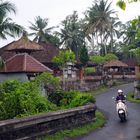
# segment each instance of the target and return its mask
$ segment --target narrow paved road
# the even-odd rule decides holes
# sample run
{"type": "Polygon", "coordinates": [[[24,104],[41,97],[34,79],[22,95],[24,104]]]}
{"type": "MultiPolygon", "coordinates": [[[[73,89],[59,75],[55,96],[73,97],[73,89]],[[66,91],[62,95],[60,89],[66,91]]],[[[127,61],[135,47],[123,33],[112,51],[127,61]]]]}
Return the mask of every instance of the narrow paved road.
{"type": "Polygon", "coordinates": [[[123,93],[128,93],[128,92],[133,90],[133,84],[126,84],[128,85],[124,85],[110,89],[109,91],[103,94],[98,95],[96,99],[97,102],[96,103],[99,109],[101,109],[106,115],[108,120],[107,121],[106,125],[102,128],[90,133],[90,134],[72,140],[140,140],[140,104],[131,103],[127,101],[128,110],[129,114],[127,122],[123,123],[121,123],[116,113],[115,106],[115,101],[112,100],[113,95],[115,97],[116,97],[118,88],[119,89],[121,89],[125,92],[123,93]]]}

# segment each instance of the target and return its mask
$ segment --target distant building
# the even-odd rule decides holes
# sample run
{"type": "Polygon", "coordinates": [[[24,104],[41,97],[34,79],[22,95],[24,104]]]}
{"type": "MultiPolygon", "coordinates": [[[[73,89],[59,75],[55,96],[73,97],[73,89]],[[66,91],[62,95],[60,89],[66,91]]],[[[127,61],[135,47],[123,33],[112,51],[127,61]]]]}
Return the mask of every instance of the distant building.
{"type": "MultiPolygon", "coordinates": [[[[52,70],[37,60],[37,59],[30,55],[30,54],[38,51],[42,51],[44,54],[44,48],[40,45],[34,42],[29,40],[25,35],[18,40],[11,43],[0,49],[0,54],[2,58],[5,62],[4,66],[0,71],[0,81],[6,80],[9,79],[17,79],[21,81],[27,81],[32,79],[38,74],[44,72],[48,72],[53,73],[53,70],[52,70]]],[[[41,55],[40,57],[44,55],[42,54],[40,54],[41,55]]],[[[37,56],[39,58],[39,53],[37,56]]]]}
{"type": "Polygon", "coordinates": [[[44,72],[48,72],[52,73],[53,71],[44,65],[28,54],[26,53],[19,53],[21,54],[17,54],[7,60],[6,60],[5,64],[3,68],[0,72],[0,82],[6,80],[10,79],[14,79],[19,80],[24,82],[25,81],[31,80],[38,74],[44,72]]]}
{"type": "Polygon", "coordinates": [[[29,39],[22,37],[23,38],[18,39],[20,40],[14,41],[5,46],[1,48],[0,49],[0,55],[5,62],[7,60],[16,54],[19,53],[25,52],[29,54],[43,64],[48,67],[54,70],[55,68],[55,66],[53,62],[52,61],[54,57],[55,56],[59,54],[59,48],[56,47],[50,44],[42,43],[44,42],[40,43],[39,44],[29,40],[29,39]],[[39,47],[40,45],[41,47],[41,48],[39,47]]]}

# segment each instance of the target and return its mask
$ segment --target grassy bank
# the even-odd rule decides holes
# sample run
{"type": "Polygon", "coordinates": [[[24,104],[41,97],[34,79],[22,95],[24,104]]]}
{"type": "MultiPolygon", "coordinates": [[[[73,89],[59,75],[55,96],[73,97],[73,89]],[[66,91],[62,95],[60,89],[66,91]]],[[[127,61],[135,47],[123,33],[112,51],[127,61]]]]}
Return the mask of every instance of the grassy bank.
{"type": "Polygon", "coordinates": [[[134,99],[134,95],[131,91],[129,94],[128,92],[127,99],[129,101],[135,103],[140,103],[140,100],[136,99],[134,99]]]}
{"type": "Polygon", "coordinates": [[[94,90],[95,91],[89,91],[89,93],[93,94],[91,95],[96,95],[106,92],[112,87],[116,87],[120,85],[128,84],[128,82],[122,81],[120,81],[114,80],[113,85],[110,86],[104,85],[97,86],[94,90]]]}
{"type": "Polygon", "coordinates": [[[103,127],[106,121],[104,116],[101,112],[97,111],[96,112],[96,121],[89,124],[86,124],[81,127],[78,127],[73,129],[65,130],[58,132],[57,133],[53,135],[49,135],[43,138],[39,139],[40,140],[62,140],[66,139],[65,140],[70,138],[79,136],[87,134],[92,131],[98,128],[99,128],[103,127]]]}

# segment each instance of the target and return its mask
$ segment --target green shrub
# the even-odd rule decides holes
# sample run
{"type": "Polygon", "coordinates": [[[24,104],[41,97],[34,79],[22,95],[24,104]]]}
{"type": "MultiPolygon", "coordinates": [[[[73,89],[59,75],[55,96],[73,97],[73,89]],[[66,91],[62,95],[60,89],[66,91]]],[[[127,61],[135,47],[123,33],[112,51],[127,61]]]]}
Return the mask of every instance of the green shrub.
{"type": "Polygon", "coordinates": [[[88,93],[82,93],[78,91],[69,91],[65,92],[61,90],[60,90],[56,92],[51,94],[49,98],[50,101],[54,103],[58,106],[63,109],[67,108],[71,108],[84,105],[90,102],[94,103],[95,101],[95,100],[92,95],[91,95],[88,93]]]}
{"type": "Polygon", "coordinates": [[[88,67],[84,69],[85,74],[91,74],[96,72],[96,69],[93,67],[88,67]]]}
{"type": "Polygon", "coordinates": [[[13,81],[8,81],[0,85],[0,120],[7,119],[11,119],[15,117],[31,115],[32,114],[36,114],[42,112],[47,112],[51,110],[56,110],[56,106],[50,102],[44,97],[40,95],[38,87],[35,82],[28,82],[20,83],[22,82],[11,80],[13,81]]]}
{"type": "Polygon", "coordinates": [[[60,101],[60,106],[63,108],[69,108],[69,105],[72,101],[77,95],[78,94],[80,93],[76,91],[67,91],[69,92],[64,92],[63,97],[60,101]]]}
{"type": "Polygon", "coordinates": [[[45,112],[53,111],[59,108],[70,108],[79,106],[84,105],[90,102],[94,103],[96,101],[95,100],[91,95],[87,93],[83,93],[76,91],[71,91],[67,92],[60,90],[55,90],[49,94],[48,98],[47,98],[43,96],[38,92],[40,92],[38,82],[35,81],[31,82],[20,82],[15,80],[11,80],[5,82],[0,85],[0,120],[9,119],[13,119],[11,118],[26,116],[35,114],[45,112]]]}
{"type": "Polygon", "coordinates": [[[49,94],[48,96],[48,100],[53,103],[57,105],[58,106],[60,106],[60,101],[63,99],[64,95],[64,91],[60,90],[56,90],[56,91],[49,94]]]}
{"type": "Polygon", "coordinates": [[[62,90],[58,90],[56,91],[51,93],[48,97],[49,101],[50,101],[58,106],[63,106],[64,105],[65,106],[70,103],[73,98],[74,98],[77,93],[74,91],[72,91],[66,92],[62,90]]]}
{"type": "Polygon", "coordinates": [[[47,92],[47,96],[53,92],[55,92],[60,89],[60,79],[58,77],[54,77],[52,74],[45,72],[39,75],[35,78],[35,82],[39,85],[37,86],[43,85],[45,89],[47,92]]]}
{"type": "Polygon", "coordinates": [[[95,100],[93,96],[87,93],[78,93],[76,97],[73,99],[69,105],[71,107],[76,107],[84,105],[90,103],[95,103],[95,100]]]}

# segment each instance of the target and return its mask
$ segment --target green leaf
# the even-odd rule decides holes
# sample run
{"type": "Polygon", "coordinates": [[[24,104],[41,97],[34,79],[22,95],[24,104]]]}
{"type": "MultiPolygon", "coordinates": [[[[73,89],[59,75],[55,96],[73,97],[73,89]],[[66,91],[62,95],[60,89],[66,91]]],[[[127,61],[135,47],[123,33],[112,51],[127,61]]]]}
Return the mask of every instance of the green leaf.
{"type": "Polygon", "coordinates": [[[116,4],[118,6],[123,10],[127,9],[126,8],[126,4],[123,0],[119,0],[116,4]]]}

